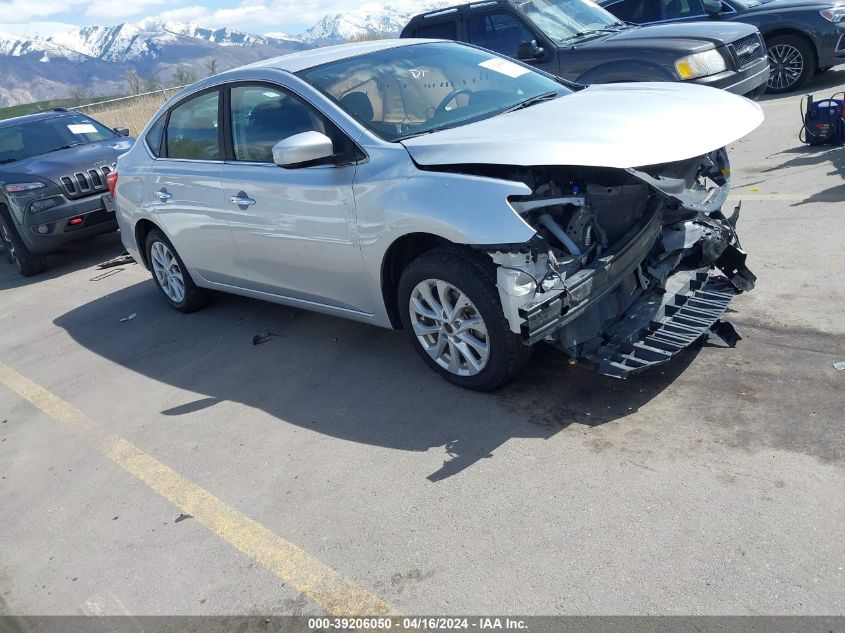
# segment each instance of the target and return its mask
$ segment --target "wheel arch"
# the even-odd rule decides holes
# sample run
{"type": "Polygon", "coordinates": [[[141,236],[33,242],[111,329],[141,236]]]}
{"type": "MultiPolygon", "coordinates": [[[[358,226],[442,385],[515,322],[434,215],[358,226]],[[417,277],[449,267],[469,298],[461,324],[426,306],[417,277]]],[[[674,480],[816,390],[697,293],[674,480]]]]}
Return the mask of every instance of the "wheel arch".
{"type": "Polygon", "coordinates": [[[414,260],[425,253],[442,246],[455,246],[454,243],[438,235],[424,232],[414,232],[403,235],[392,242],[386,251],[382,261],[381,270],[381,290],[385,308],[392,327],[396,329],[402,329],[398,303],[398,291],[399,281],[405,268],[414,260]]]}
{"type": "Polygon", "coordinates": [[[137,247],[142,259],[143,264],[149,271],[150,267],[148,259],[147,261],[146,244],[147,237],[152,230],[158,230],[163,232],[160,226],[148,219],[142,217],[136,224],[134,228],[134,236],[137,247]]]}
{"type": "Polygon", "coordinates": [[[778,27],[761,33],[768,48],[768,43],[769,39],[779,36],[793,36],[798,38],[808,44],[815,57],[813,66],[815,71],[818,67],[819,55],[819,51],[813,38],[807,33],[799,28],[791,27],[778,27]]]}

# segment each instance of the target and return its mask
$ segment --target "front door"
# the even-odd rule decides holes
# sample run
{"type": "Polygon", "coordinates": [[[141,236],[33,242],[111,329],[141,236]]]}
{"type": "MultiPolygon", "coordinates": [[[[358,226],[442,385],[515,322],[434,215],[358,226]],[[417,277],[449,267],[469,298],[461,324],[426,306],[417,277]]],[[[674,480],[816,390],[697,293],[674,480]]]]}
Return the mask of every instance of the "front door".
{"type": "Polygon", "coordinates": [[[352,142],[319,113],[297,97],[279,87],[263,85],[237,85],[230,88],[230,104],[233,159],[224,163],[222,178],[224,199],[235,245],[245,265],[247,282],[250,289],[300,300],[371,313],[373,308],[365,282],[362,258],[357,236],[355,205],[352,187],[356,169],[354,150],[351,155],[343,145],[352,142]],[[306,131],[318,131],[332,138],[339,159],[322,164],[290,169],[278,167],[273,161],[272,148],[278,141],[306,131]]]}

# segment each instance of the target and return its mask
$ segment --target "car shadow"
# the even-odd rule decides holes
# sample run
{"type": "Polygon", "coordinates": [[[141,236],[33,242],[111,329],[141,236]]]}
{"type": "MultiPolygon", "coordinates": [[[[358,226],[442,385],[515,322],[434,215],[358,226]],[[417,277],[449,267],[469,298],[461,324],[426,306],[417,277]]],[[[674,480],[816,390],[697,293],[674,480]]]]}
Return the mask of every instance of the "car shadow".
{"type": "Polygon", "coordinates": [[[533,363],[517,380],[492,395],[464,391],[442,380],[417,358],[404,333],[372,327],[337,318],[228,295],[219,295],[208,309],[189,315],[178,314],[164,304],[151,281],[139,283],[74,309],[53,321],[81,346],[129,370],[195,395],[162,411],[158,422],[165,431],[184,415],[197,414],[222,401],[234,401],[266,412],[282,424],[293,424],[345,440],[404,451],[423,452],[443,446],[448,456],[441,468],[427,476],[433,482],[444,480],[491,456],[497,448],[512,438],[548,439],[575,423],[592,427],[623,419],[657,396],[683,372],[696,353],[691,351],[651,373],[622,382],[602,377],[583,368],[570,366],[559,352],[540,346],[533,363]],[[135,313],[138,318],[120,324],[120,317],[135,313]]]}
{"type": "Polygon", "coordinates": [[[838,146],[823,145],[819,146],[811,146],[803,144],[780,152],[776,155],[792,156],[778,165],[759,171],[763,174],[767,174],[789,168],[808,168],[822,165],[829,163],[831,170],[825,175],[839,177],[840,183],[823,190],[818,191],[791,205],[795,207],[817,202],[841,202],[845,197],[845,148],[838,146]]]}
{"type": "Polygon", "coordinates": [[[69,273],[88,268],[115,257],[124,251],[119,233],[109,233],[69,244],[62,251],[48,256],[48,268],[44,273],[31,277],[22,277],[14,266],[8,263],[5,250],[0,243],[0,291],[29,285],[57,278],[69,273]]]}

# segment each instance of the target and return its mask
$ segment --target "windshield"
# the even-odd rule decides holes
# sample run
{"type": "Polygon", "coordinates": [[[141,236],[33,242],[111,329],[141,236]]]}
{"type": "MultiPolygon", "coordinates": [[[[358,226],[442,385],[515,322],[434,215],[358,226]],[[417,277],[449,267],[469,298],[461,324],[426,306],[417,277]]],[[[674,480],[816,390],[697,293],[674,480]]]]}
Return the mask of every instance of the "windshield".
{"type": "Polygon", "coordinates": [[[575,37],[621,25],[616,17],[590,0],[529,0],[516,6],[530,19],[549,37],[557,43],[563,43],[575,37]]]}
{"type": "Polygon", "coordinates": [[[551,98],[572,92],[552,78],[505,58],[469,46],[453,43],[426,43],[397,47],[334,62],[300,72],[299,76],[337,102],[340,107],[366,127],[388,141],[396,141],[406,137],[462,125],[491,117],[539,97],[551,98]]]}
{"type": "Polygon", "coordinates": [[[0,128],[0,164],[8,163],[47,153],[62,148],[91,143],[119,136],[104,126],[82,115],[76,114],[67,114],[45,119],[40,119],[0,128]]]}

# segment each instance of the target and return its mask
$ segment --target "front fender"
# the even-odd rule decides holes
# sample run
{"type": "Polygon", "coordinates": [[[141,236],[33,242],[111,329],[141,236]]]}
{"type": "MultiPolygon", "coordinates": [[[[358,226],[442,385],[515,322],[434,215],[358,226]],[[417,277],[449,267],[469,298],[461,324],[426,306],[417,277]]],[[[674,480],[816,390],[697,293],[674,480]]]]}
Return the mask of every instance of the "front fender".
{"type": "Polygon", "coordinates": [[[581,75],[576,81],[583,84],[631,82],[640,81],[676,81],[677,79],[669,70],[658,64],[639,60],[624,60],[610,62],[594,67],[581,75]]]}
{"type": "Polygon", "coordinates": [[[413,233],[430,234],[456,244],[481,245],[525,243],[535,235],[535,230],[508,204],[507,197],[530,195],[530,188],[523,183],[442,171],[419,170],[402,145],[391,147],[367,148],[371,159],[358,167],[354,187],[358,232],[364,267],[376,304],[382,303],[380,271],[387,250],[398,238],[413,233]]]}

